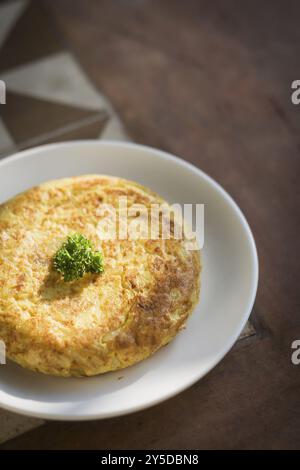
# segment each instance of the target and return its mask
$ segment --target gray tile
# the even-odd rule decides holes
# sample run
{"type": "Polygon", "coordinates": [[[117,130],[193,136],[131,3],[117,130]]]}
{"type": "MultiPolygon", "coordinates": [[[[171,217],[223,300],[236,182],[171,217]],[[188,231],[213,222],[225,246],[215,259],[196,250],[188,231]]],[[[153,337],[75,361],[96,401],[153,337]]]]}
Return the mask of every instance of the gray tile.
{"type": "Polygon", "coordinates": [[[0,409],[0,444],[16,436],[42,425],[44,421],[37,419],[26,417],[9,412],[5,410],[0,409]]]}
{"type": "Polygon", "coordinates": [[[0,48],[5,41],[18,19],[27,5],[27,1],[23,0],[17,0],[10,2],[6,2],[0,6],[0,48]]]}

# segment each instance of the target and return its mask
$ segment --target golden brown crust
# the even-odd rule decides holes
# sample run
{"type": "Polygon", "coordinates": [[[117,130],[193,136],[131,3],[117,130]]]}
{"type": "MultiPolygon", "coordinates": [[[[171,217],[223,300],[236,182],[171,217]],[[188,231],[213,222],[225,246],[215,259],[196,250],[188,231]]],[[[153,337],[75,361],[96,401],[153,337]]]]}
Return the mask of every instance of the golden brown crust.
{"type": "Polygon", "coordinates": [[[106,203],[116,207],[118,196],[127,196],[129,206],[134,203],[147,205],[164,202],[160,197],[140,185],[122,179],[98,175],[89,175],[48,182],[26,192],[0,206],[0,339],[5,340],[8,357],[25,367],[49,374],[67,376],[93,375],[129,366],[145,358],[171,340],[182,327],[198,299],[199,291],[200,260],[198,251],[187,251],[183,240],[98,240],[97,227],[101,215],[96,211],[100,203],[106,203]],[[81,280],[71,283],[64,283],[58,273],[53,272],[52,265],[53,256],[68,234],[76,231],[85,235],[103,252],[105,263],[105,272],[101,275],[88,274],[81,280]]]}

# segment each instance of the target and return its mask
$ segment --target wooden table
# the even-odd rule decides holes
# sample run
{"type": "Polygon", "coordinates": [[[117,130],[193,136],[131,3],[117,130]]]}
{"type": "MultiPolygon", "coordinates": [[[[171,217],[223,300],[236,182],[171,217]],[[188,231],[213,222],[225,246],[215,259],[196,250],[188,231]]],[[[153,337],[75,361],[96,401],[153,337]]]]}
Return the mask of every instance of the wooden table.
{"type": "Polygon", "coordinates": [[[202,380],[173,399],[145,411],[119,418],[87,423],[51,423],[2,445],[2,449],[83,449],[260,448],[300,448],[300,367],[291,363],[291,343],[300,336],[299,273],[299,209],[300,107],[291,103],[291,82],[300,78],[300,4],[296,1],[258,1],[142,0],[96,0],[83,2],[79,0],[49,0],[44,3],[51,10],[79,61],[96,86],[108,96],[123,119],[133,140],[170,151],[193,163],[218,180],[234,197],[248,218],[256,239],[260,263],[260,284],[252,318],[256,334],[238,343],[218,366],[202,380]]]}

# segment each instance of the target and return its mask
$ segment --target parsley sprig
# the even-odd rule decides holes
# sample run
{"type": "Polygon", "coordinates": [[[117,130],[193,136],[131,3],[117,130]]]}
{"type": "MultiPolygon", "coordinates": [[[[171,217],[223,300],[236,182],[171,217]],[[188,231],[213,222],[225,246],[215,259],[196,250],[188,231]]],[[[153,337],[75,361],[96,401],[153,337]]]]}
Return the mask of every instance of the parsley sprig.
{"type": "Polygon", "coordinates": [[[94,251],[93,245],[86,237],[79,233],[75,233],[67,237],[66,241],[57,252],[54,258],[54,269],[58,272],[63,275],[65,283],[66,282],[77,280],[83,277],[85,273],[101,273],[104,271],[102,254],[98,251],[94,251]]]}

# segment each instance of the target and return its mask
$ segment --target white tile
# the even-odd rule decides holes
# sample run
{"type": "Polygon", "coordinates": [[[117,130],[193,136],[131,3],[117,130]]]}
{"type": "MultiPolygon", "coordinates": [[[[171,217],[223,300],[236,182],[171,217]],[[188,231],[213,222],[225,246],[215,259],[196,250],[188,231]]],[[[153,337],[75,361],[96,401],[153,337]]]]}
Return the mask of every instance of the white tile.
{"type": "Polygon", "coordinates": [[[115,115],[110,119],[109,119],[107,123],[101,133],[99,137],[100,139],[129,141],[130,140],[126,132],[122,123],[119,118],[115,115]]]}
{"type": "Polygon", "coordinates": [[[94,86],[89,80],[71,54],[67,52],[61,52],[36,61],[19,66],[1,75],[1,77],[6,83],[8,90],[30,96],[44,99],[50,101],[77,106],[85,109],[98,110],[103,109],[112,110],[111,104],[94,86]]]}

